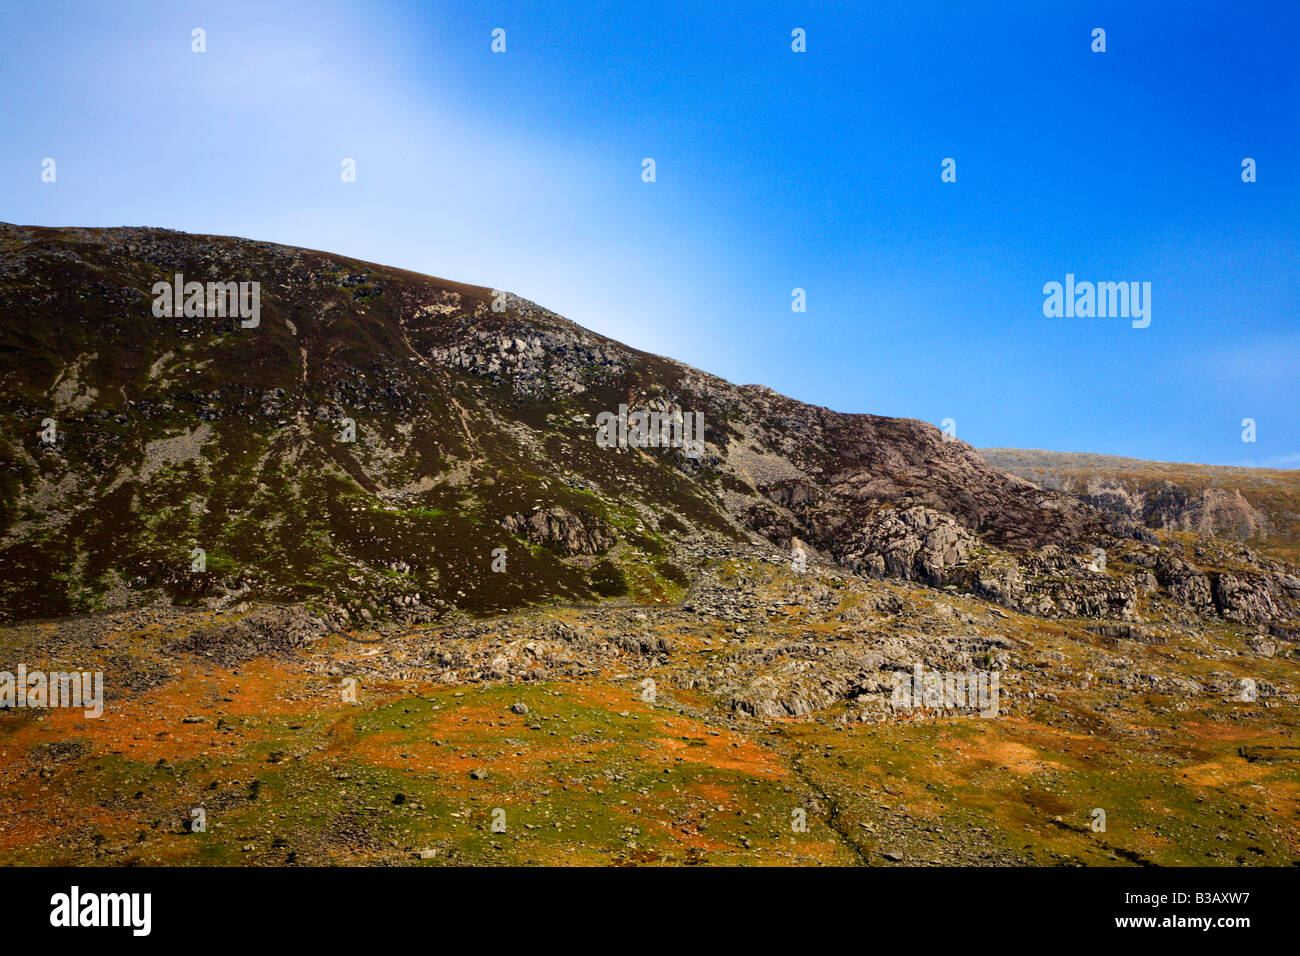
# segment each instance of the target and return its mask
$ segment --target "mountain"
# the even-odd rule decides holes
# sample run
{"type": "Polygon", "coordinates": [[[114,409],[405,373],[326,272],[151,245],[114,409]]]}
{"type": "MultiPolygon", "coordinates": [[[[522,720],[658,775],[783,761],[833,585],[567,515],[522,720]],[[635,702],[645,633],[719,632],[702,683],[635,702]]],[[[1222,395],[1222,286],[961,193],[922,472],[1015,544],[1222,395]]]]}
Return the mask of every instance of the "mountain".
{"type": "Polygon", "coordinates": [[[996,448],[978,450],[986,462],[1045,488],[1073,494],[1094,507],[1140,522],[1149,528],[1240,540],[1264,552],[1293,564],[1300,560],[1300,470],[1271,469],[1165,463],[1104,455],[996,448]]]}
{"type": "Polygon", "coordinates": [[[1232,479],[1242,521],[1188,471],[1157,487],[1109,463],[973,448],[920,421],[833,412],[627,347],[515,296],[302,248],[156,229],[0,227],[0,655],[29,667],[99,669],[107,676],[103,720],[0,706],[0,862],[616,862],[1281,863],[1300,858],[1293,823],[1300,576],[1285,552],[1290,488],[1282,478],[1232,479]],[[684,426],[661,441],[608,446],[624,410],[634,435],[640,411],[684,426]],[[971,683],[935,713],[923,673],[971,683]],[[484,828],[493,807],[515,820],[508,839],[484,828]],[[195,833],[188,820],[199,805],[223,826],[195,833]],[[792,845],[787,820],[797,810],[813,828],[792,845]],[[1091,827],[1098,806],[1116,815],[1112,835],[1091,827]]]}
{"type": "MultiPolygon", "coordinates": [[[[481,615],[541,602],[629,594],[639,600],[671,600],[688,580],[678,541],[694,534],[789,547],[797,539],[816,555],[849,568],[973,590],[1013,605],[1077,604],[1078,595],[1024,593],[1017,566],[1086,567],[1093,547],[1124,553],[1155,541],[1133,518],[1018,480],[921,421],[838,413],[794,401],[759,386],[735,386],[679,363],[623,346],[513,296],[322,253],[244,240],[147,229],[47,229],[0,227],[0,349],[4,402],[0,557],[6,565],[0,608],[8,617],[51,616],[159,600],[188,604],[229,598],[306,603],[351,620],[396,617],[429,621],[454,608],[481,615]],[[598,415],[622,407],[702,415],[706,445],[697,458],[680,448],[601,448],[595,440],[598,415]],[[245,329],[238,317],[156,316],[154,286],[179,274],[187,281],[260,283],[260,324],[245,329]],[[193,549],[203,549],[206,571],[191,571],[193,549]],[[505,572],[492,572],[496,548],[504,548],[505,572]],[[54,441],[40,440],[46,420],[54,423],[54,441]]],[[[1113,588],[1092,600],[1127,603],[1113,588]]]]}
{"type": "Polygon", "coordinates": [[[490,291],[315,252],[235,239],[144,229],[49,229],[0,227],[0,317],[4,412],[2,547],[7,572],[0,606],[8,616],[55,615],[156,598],[189,603],[232,592],[264,600],[329,601],[363,616],[455,607],[486,614],[549,598],[580,599],[622,593],[668,598],[685,582],[671,539],[697,531],[745,541],[754,530],[784,548],[795,535],[837,560],[861,561],[866,526],[930,522],[964,546],[970,535],[1013,550],[1055,542],[1073,545],[1100,532],[1097,516],[1067,499],[1014,480],[922,422],[833,413],[790,400],[758,386],[738,387],[665,358],[632,350],[510,295],[496,312],[490,291]],[[602,449],[595,444],[595,417],[620,406],[702,413],[708,448],[694,460],[681,449],[602,449]],[[153,286],[180,273],[189,281],[260,282],[260,324],[247,330],[237,317],[155,317],[153,286]],[[494,547],[507,547],[508,574],[490,572],[494,547]],[[190,573],[192,548],[206,551],[206,573],[190,573]],[[53,443],[38,440],[46,419],[56,422],[53,443]],[[355,422],[355,442],[340,441],[345,418],[355,422]],[[881,516],[884,502],[909,510],[881,516]]]}

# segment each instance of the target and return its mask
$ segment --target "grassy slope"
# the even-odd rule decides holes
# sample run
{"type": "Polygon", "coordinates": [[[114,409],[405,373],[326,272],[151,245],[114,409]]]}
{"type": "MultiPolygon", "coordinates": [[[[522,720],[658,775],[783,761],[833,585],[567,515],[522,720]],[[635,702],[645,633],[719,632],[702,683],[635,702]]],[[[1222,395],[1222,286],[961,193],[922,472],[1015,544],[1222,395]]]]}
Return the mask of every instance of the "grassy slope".
{"type": "MultiPolygon", "coordinates": [[[[1155,646],[1097,637],[1080,622],[1049,622],[1010,614],[1005,631],[1029,648],[1005,678],[1005,713],[996,718],[903,718],[872,725],[837,722],[853,705],[836,705],[819,720],[758,721],[730,714],[708,695],[682,685],[690,664],[722,665],[727,658],[718,621],[671,629],[674,657],[665,668],[622,657],[589,678],[454,687],[430,682],[429,672],[359,684],[356,703],[344,701],[339,680],[305,664],[327,660],[345,675],[374,655],[398,655],[420,632],[376,646],[332,639],[313,645],[306,658],[251,661],[232,669],[166,653],[167,628],[146,629],[115,642],[147,669],[163,661],[165,682],[111,702],[106,720],[63,711],[0,714],[0,861],[9,862],[236,864],[350,863],[759,864],[957,863],[1286,865],[1299,860],[1300,760],[1247,760],[1262,747],[1296,747],[1294,703],[1249,704],[1208,693],[1179,698],[1084,681],[1097,656],[1125,655],[1135,672],[1170,665],[1186,677],[1208,683],[1224,672],[1285,683],[1294,665],[1281,659],[1238,660],[1243,633],[1233,626],[1155,646]],[[207,832],[184,832],[193,806],[207,810],[207,832]],[[648,673],[660,684],[656,702],[641,700],[641,682],[648,673]],[[1093,808],[1106,810],[1107,831],[1092,831],[1093,808]],[[807,812],[806,833],[791,827],[796,810],[807,812]],[[496,809],[504,810],[505,832],[492,832],[496,809]]],[[[748,639],[770,643],[826,626],[795,611],[748,639]]],[[[0,631],[5,656],[40,661],[39,636],[30,628],[0,631]]],[[[908,599],[976,611],[975,602],[916,589],[908,599]]],[[[574,623],[597,619],[599,611],[541,612],[574,623]]]]}
{"type": "MultiPolygon", "coordinates": [[[[677,523],[734,534],[707,488],[653,455],[597,454],[589,430],[572,425],[618,404],[638,380],[614,381],[576,396],[521,397],[503,383],[415,359],[409,336],[425,350],[460,339],[464,330],[441,314],[411,319],[424,304],[449,302],[480,329],[510,328],[518,316],[489,312],[489,291],[325,254],[233,239],[148,232],[164,251],[106,249],[75,230],[36,230],[26,273],[5,278],[0,297],[0,618],[54,617],[162,597],[182,604],[243,586],[252,599],[319,603],[327,599],[378,618],[397,600],[419,594],[476,614],[640,588],[654,594],[671,590],[674,573],[661,536],[633,504],[647,502],[677,523]],[[260,328],[244,331],[234,319],[155,318],[146,290],[173,271],[202,276],[215,274],[265,277],[260,328]],[[502,532],[500,518],[537,507],[565,507],[616,527],[624,543],[598,573],[502,532]],[[46,416],[57,419],[61,440],[51,448],[36,437],[46,416]],[[512,575],[491,574],[492,549],[507,546],[512,575]],[[338,441],[343,415],[356,420],[357,442],[338,441]],[[194,547],[207,552],[207,573],[189,572],[194,547]],[[44,320],[28,321],[34,302],[44,320]]],[[[670,365],[647,357],[646,379],[670,377],[670,365]]]]}

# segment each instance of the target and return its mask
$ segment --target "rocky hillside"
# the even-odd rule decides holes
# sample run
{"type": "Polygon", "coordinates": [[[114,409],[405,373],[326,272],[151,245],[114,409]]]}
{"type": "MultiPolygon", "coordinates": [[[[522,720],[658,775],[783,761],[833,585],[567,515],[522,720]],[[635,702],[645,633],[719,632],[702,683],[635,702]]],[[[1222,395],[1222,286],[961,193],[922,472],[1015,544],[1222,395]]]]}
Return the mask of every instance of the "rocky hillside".
{"type": "Polygon", "coordinates": [[[1022,477],[1045,489],[1067,492],[1102,510],[1141,522],[1149,528],[1225,538],[1249,543],[1265,552],[1295,563],[1300,557],[1300,470],[1264,469],[1155,462],[1115,456],[999,448],[980,449],[979,453],[989,464],[1022,477]]]}
{"type": "Polygon", "coordinates": [[[126,865],[792,864],[1285,865],[1300,862],[1296,663],[1300,656],[1300,573],[1274,548],[1287,519],[1286,484],[1206,484],[1168,476],[1175,492],[1097,471],[1095,485],[982,454],[919,421],[834,413],[623,346],[516,297],[304,249],[150,229],[46,229],[0,225],[0,657],[8,669],[103,674],[102,720],[73,707],[0,706],[0,863],[126,865]],[[608,416],[621,408],[704,417],[703,445],[606,447],[608,416]],[[256,310],[208,314],[208,287],[177,313],[157,298],[179,272],[187,282],[259,283],[256,310]],[[1240,490],[1243,534],[1230,535],[1220,497],[1240,490]]]}
{"type": "Polygon", "coordinates": [[[235,601],[295,603],[338,625],[375,620],[433,621],[464,613],[479,616],[537,604],[591,602],[623,596],[643,605],[679,601],[698,570],[686,542],[806,550],[810,561],[960,591],[1032,614],[1133,618],[1149,599],[1183,613],[1219,615],[1294,634],[1300,580],[1290,568],[1239,546],[1163,544],[1143,514],[1034,484],[990,464],[974,450],[919,421],[843,414],[797,402],[759,386],[740,386],[607,339],[517,297],[310,250],[154,229],[50,229],[2,225],[0,236],[0,610],[9,620],[157,604],[219,608],[235,601]],[[597,419],[622,407],[703,415],[705,447],[600,447],[597,419]],[[261,284],[257,319],[209,314],[202,292],[193,309],[160,315],[155,287],[179,274],[188,282],[261,284]]]}

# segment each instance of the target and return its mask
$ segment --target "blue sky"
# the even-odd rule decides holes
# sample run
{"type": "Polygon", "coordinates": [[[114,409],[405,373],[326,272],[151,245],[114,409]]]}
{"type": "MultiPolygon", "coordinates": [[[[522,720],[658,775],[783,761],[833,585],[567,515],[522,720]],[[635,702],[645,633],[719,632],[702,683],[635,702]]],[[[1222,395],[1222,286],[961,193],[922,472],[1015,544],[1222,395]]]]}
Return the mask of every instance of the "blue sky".
{"type": "Polygon", "coordinates": [[[423,2],[350,4],[13,2],[0,2],[0,220],[37,225],[151,225],[303,245],[515,292],[625,343],[838,410],[955,421],[958,437],[975,444],[1087,451],[1180,461],[1300,467],[1300,5],[1294,2],[806,3],[423,2]],[[1123,318],[1045,318],[1042,286],[1071,272],[1081,280],[1152,282],[1152,325],[1136,330],[1123,318]],[[1241,182],[1242,158],[1257,160],[1258,182],[1241,182]],[[192,28],[206,29],[207,53],[191,53],[192,28]],[[43,158],[57,160],[57,183],[41,183],[43,158]],[[793,28],[807,30],[807,53],[790,51],[793,28]],[[940,182],[943,158],[957,160],[957,182],[940,182]],[[806,289],[807,313],[790,311],[793,288],[806,289]],[[341,182],[343,158],[357,159],[357,182],[341,182]],[[642,158],[655,158],[657,182],[641,182],[642,158]],[[489,50],[494,27],[506,29],[506,53],[489,50]],[[1093,28],[1107,30],[1105,54],[1090,51],[1093,28]],[[1243,417],[1257,421],[1257,442],[1241,442],[1243,417]]]}

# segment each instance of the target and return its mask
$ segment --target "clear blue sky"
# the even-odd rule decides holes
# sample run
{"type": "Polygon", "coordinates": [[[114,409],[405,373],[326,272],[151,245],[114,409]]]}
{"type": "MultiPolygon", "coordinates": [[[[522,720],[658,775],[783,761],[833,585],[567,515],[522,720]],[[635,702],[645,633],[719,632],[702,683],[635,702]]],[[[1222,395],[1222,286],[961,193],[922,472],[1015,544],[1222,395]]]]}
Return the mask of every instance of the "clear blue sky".
{"type": "Polygon", "coordinates": [[[1166,460],[1300,467],[1300,3],[1294,2],[755,3],[493,2],[356,4],[13,2],[0,4],[0,220],[36,225],[150,225],[299,244],[515,292],[628,344],[840,410],[957,421],[957,436],[974,444],[1092,451],[1166,460]],[[1042,285],[1070,273],[1091,280],[1152,282],[1153,321],[1044,318],[1042,285]],[[1092,28],[1107,29],[1107,53],[1090,52],[1092,28]],[[1242,158],[1258,161],[1258,183],[1241,182],[1242,158]],[[943,158],[957,159],[957,183],[939,181],[943,158]],[[790,311],[792,288],[807,290],[807,314],[790,311]],[[790,51],[792,28],[806,29],[808,53],[790,51]],[[192,28],[207,30],[207,53],[191,53],[192,28]],[[1257,420],[1258,443],[1240,441],[1244,417],[1257,420]],[[43,158],[57,160],[57,183],[40,182],[43,158]],[[343,158],[357,159],[357,183],[340,181],[343,158]],[[641,182],[642,158],[657,160],[657,183],[641,182]],[[506,29],[506,53],[490,52],[492,28],[506,29]]]}

